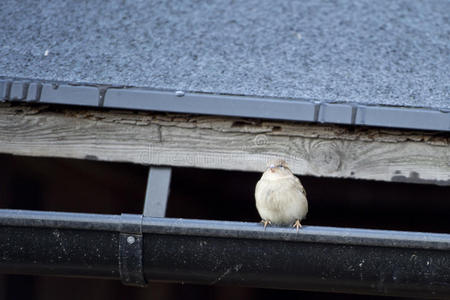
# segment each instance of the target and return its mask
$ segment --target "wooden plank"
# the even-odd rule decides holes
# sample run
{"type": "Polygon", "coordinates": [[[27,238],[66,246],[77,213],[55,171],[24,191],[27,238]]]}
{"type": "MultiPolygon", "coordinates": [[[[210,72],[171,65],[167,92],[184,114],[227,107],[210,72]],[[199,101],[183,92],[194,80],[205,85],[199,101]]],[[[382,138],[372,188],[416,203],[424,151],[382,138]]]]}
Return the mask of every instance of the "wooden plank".
{"type": "Polygon", "coordinates": [[[441,184],[450,186],[450,136],[445,133],[359,128],[287,122],[266,121],[236,118],[140,112],[92,110],[46,106],[31,106],[2,103],[0,107],[0,152],[22,155],[118,161],[145,164],[251,171],[262,171],[270,159],[284,157],[296,174],[303,175],[441,184]]]}

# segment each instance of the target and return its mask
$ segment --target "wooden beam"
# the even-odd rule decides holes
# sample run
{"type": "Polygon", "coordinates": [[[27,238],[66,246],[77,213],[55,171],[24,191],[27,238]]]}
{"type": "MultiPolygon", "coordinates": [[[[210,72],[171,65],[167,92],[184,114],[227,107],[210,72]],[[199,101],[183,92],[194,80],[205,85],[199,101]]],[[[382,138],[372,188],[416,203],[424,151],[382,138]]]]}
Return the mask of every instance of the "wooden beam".
{"type": "Polygon", "coordinates": [[[270,159],[285,158],[295,173],[302,175],[440,184],[450,186],[450,136],[445,133],[391,130],[357,127],[349,127],[222,117],[109,110],[55,107],[51,106],[0,103],[0,152],[20,155],[90,159],[148,164],[248,171],[262,171],[270,159]]]}

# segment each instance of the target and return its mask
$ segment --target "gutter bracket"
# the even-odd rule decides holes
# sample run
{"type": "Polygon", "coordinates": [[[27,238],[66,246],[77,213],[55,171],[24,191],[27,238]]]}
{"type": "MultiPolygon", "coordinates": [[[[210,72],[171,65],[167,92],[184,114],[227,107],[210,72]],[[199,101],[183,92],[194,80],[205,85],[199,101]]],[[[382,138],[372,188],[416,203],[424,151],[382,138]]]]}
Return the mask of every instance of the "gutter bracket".
{"type": "Polygon", "coordinates": [[[144,276],[143,257],[143,246],[142,223],[143,215],[127,214],[121,214],[121,227],[119,237],[119,267],[120,277],[123,284],[132,286],[145,287],[147,282],[144,276]]]}

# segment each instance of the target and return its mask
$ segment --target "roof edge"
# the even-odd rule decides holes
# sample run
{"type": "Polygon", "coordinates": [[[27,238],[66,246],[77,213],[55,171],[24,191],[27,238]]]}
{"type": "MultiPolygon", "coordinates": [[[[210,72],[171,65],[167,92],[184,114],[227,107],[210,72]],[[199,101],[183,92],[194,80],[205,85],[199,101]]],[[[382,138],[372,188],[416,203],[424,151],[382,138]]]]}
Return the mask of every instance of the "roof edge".
{"type": "Polygon", "coordinates": [[[355,103],[338,103],[315,101],[300,99],[214,94],[129,87],[101,85],[82,83],[65,83],[53,81],[9,78],[2,78],[0,82],[0,101],[9,101],[33,102],[85,106],[114,108],[138,110],[174,112],[270,119],[349,125],[412,129],[421,130],[450,131],[450,112],[434,109],[387,106],[372,106],[355,103]]]}

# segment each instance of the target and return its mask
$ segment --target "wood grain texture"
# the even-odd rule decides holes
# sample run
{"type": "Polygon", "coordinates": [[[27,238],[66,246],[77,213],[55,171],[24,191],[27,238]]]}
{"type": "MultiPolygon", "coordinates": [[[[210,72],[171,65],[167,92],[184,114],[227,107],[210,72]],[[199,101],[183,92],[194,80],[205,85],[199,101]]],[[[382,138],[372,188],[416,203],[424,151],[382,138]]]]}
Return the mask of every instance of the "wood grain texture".
{"type": "Polygon", "coordinates": [[[142,164],[178,166],[247,171],[263,171],[268,161],[275,158],[285,158],[295,174],[303,175],[428,183],[450,185],[450,150],[448,134],[427,132],[358,128],[287,122],[266,121],[235,118],[142,112],[134,112],[107,110],[92,110],[43,106],[32,106],[0,103],[0,152],[20,155],[73,158],[128,162],[142,164]]]}

